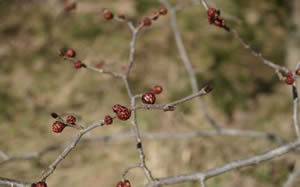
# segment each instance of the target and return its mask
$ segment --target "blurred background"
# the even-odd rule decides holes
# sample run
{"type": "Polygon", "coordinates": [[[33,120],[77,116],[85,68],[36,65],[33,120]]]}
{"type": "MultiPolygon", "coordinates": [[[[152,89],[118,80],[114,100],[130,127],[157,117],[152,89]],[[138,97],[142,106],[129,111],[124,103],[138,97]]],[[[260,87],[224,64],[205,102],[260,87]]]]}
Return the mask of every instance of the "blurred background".
{"type": "MultiPolygon", "coordinates": [[[[80,124],[87,125],[102,118],[107,114],[112,114],[111,107],[115,104],[129,105],[127,94],[122,81],[117,81],[109,76],[83,69],[75,70],[72,65],[59,57],[58,52],[62,47],[73,48],[77,51],[78,58],[88,65],[95,65],[104,60],[103,68],[123,73],[127,63],[131,34],[126,24],[104,20],[102,12],[105,7],[116,13],[123,13],[136,23],[162,6],[158,0],[92,0],[78,1],[76,11],[64,12],[65,1],[61,0],[44,1],[40,0],[0,0],[0,150],[11,156],[41,150],[50,145],[62,144],[76,135],[77,130],[68,128],[61,134],[52,133],[51,126],[53,119],[48,115],[52,112],[62,113],[69,112],[80,115],[80,124]]],[[[289,140],[295,140],[295,133],[292,126],[292,107],[291,88],[278,80],[274,72],[242,47],[230,33],[208,24],[206,13],[202,6],[192,6],[178,12],[178,24],[187,50],[199,82],[199,87],[210,81],[215,87],[213,92],[203,98],[211,115],[225,128],[236,128],[270,132],[289,140]]],[[[243,38],[270,60],[293,69],[300,60],[299,50],[300,42],[300,1],[294,0],[230,0],[226,1],[214,0],[208,4],[223,10],[222,14],[230,26],[236,28],[243,38]]],[[[279,145],[268,140],[245,137],[226,137],[219,136],[207,138],[151,140],[143,138],[148,165],[155,177],[162,177],[199,171],[219,166],[227,162],[264,152],[279,145]]],[[[188,95],[192,92],[187,73],[179,57],[167,15],[160,18],[138,38],[136,60],[130,79],[130,83],[135,93],[141,93],[158,84],[163,86],[164,91],[157,99],[157,103],[166,103],[188,95]]],[[[58,167],[54,174],[47,179],[49,186],[81,187],[86,186],[115,186],[125,168],[139,162],[134,137],[126,139],[106,142],[81,143],[58,167]]],[[[288,166],[297,162],[297,155],[292,153],[257,166],[236,170],[209,180],[206,184],[210,187],[270,187],[281,186],[285,181],[289,172],[288,166]]],[[[205,120],[196,100],[180,105],[175,112],[147,111],[138,111],[138,121],[141,130],[151,132],[187,132],[211,129],[210,124],[205,120]]],[[[38,159],[8,163],[0,166],[0,176],[33,182],[39,178],[41,171],[47,167],[62,150],[56,150],[38,159]]],[[[115,121],[112,126],[100,128],[93,131],[91,135],[109,135],[130,130],[131,126],[129,122],[115,121]]],[[[134,169],[128,175],[128,179],[132,182],[132,186],[142,186],[147,182],[141,169],[134,169]]],[[[190,182],[173,186],[188,187],[197,187],[199,183],[190,182]]],[[[169,0],[172,5],[183,1],[177,0],[169,0]]]]}

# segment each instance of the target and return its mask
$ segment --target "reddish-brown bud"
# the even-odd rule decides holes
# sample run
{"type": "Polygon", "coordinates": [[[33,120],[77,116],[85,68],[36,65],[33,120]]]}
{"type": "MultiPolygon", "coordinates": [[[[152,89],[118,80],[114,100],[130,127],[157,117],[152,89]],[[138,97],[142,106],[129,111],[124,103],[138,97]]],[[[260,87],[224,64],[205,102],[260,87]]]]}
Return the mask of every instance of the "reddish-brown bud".
{"type": "Polygon", "coordinates": [[[41,181],[37,183],[34,183],[30,186],[33,187],[47,187],[47,183],[43,181],[41,181]]]}
{"type": "Polygon", "coordinates": [[[52,131],[56,133],[61,133],[65,127],[65,123],[64,125],[63,123],[59,121],[55,121],[52,125],[52,131]]]}
{"type": "Polygon", "coordinates": [[[214,18],[212,17],[208,17],[208,20],[210,24],[213,24],[214,22],[214,18]]]}
{"type": "Polygon", "coordinates": [[[144,17],[143,24],[145,26],[151,26],[152,22],[150,18],[146,17],[145,19],[144,17]]]}
{"type": "Polygon", "coordinates": [[[68,49],[65,54],[67,57],[75,57],[76,55],[76,51],[73,49],[68,49]]]}
{"type": "Polygon", "coordinates": [[[115,112],[115,113],[119,111],[121,107],[121,105],[117,104],[112,107],[113,112],[115,112]]]}
{"type": "Polygon", "coordinates": [[[76,9],[77,5],[77,3],[76,2],[72,2],[72,3],[66,5],[64,8],[65,11],[70,11],[74,9],[76,9]]]}
{"type": "Polygon", "coordinates": [[[142,102],[146,104],[154,104],[156,100],[156,96],[152,93],[148,93],[150,92],[143,94],[142,97],[142,102]]]}
{"type": "Polygon", "coordinates": [[[286,77],[293,77],[293,73],[292,72],[288,72],[286,75],[286,77]]]}
{"type": "Polygon", "coordinates": [[[71,124],[75,124],[76,122],[76,117],[72,115],[68,115],[66,118],[66,122],[71,124]]]}
{"type": "Polygon", "coordinates": [[[131,116],[131,110],[121,105],[117,104],[118,105],[114,105],[112,108],[113,110],[117,115],[117,117],[121,120],[128,120],[131,116]]]}
{"type": "Polygon", "coordinates": [[[130,181],[129,180],[125,180],[123,184],[124,184],[124,187],[131,187],[130,181]]]}
{"type": "Polygon", "coordinates": [[[300,74],[300,68],[298,69],[297,69],[295,73],[297,73],[295,74],[299,76],[300,74]]]}
{"type": "Polygon", "coordinates": [[[116,187],[124,187],[124,183],[121,181],[117,183],[116,187]]]}
{"type": "Polygon", "coordinates": [[[217,26],[222,26],[222,24],[220,20],[216,19],[215,21],[214,19],[214,24],[217,26]]]}
{"type": "Polygon", "coordinates": [[[215,8],[209,8],[207,12],[207,15],[210,17],[214,17],[216,13],[217,12],[215,8]]]}
{"type": "Polygon", "coordinates": [[[75,62],[74,60],[73,65],[75,69],[79,69],[85,66],[84,65],[82,62],[83,61],[78,60],[76,61],[75,62]]]}
{"type": "Polygon", "coordinates": [[[293,84],[295,80],[294,79],[293,77],[286,77],[285,82],[287,83],[285,84],[292,85],[293,84]]]}
{"type": "Polygon", "coordinates": [[[159,94],[162,93],[163,89],[160,85],[156,85],[154,88],[154,92],[155,94],[159,94]]]}
{"type": "Polygon", "coordinates": [[[114,18],[114,14],[111,12],[107,10],[104,12],[104,17],[106,20],[110,20],[114,18]]]}
{"type": "Polygon", "coordinates": [[[113,123],[113,119],[110,115],[106,115],[104,119],[104,123],[107,125],[109,125],[113,123]]]}
{"type": "Polygon", "coordinates": [[[226,21],[223,19],[221,19],[221,26],[224,27],[226,26],[226,21]]]}
{"type": "Polygon", "coordinates": [[[160,8],[159,13],[162,15],[166,15],[168,13],[168,9],[166,8],[160,8]]]}

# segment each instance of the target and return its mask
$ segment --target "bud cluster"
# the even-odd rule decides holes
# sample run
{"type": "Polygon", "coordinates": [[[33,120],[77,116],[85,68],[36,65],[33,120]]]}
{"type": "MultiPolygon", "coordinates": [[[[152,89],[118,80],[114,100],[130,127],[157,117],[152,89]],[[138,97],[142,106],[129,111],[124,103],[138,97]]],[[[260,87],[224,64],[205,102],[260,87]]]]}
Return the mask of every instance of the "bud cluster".
{"type": "Polygon", "coordinates": [[[207,12],[208,18],[209,23],[223,28],[228,29],[227,25],[226,27],[226,22],[225,20],[221,18],[221,14],[220,10],[216,10],[215,8],[209,8],[207,12]]]}
{"type": "Polygon", "coordinates": [[[161,8],[157,11],[153,11],[150,17],[147,17],[142,20],[143,21],[139,23],[144,25],[142,26],[150,26],[152,25],[152,21],[154,21],[158,19],[161,15],[166,15],[168,13],[168,9],[166,8],[161,8]]]}
{"type": "Polygon", "coordinates": [[[156,100],[156,95],[162,93],[163,89],[161,86],[157,85],[153,88],[150,88],[146,93],[142,95],[141,99],[144,104],[154,104],[156,100]]]}
{"type": "Polygon", "coordinates": [[[118,182],[116,186],[117,187],[131,187],[130,181],[128,180],[123,181],[125,182],[122,181],[118,182]]]}
{"type": "Polygon", "coordinates": [[[124,106],[117,104],[112,107],[113,111],[113,113],[114,111],[119,119],[124,121],[129,119],[131,116],[131,110],[127,108],[124,106]]]}
{"type": "Polygon", "coordinates": [[[69,125],[72,126],[70,125],[75,125],[77,120],[75,116],[71,115],[69,115],[67,116],[65,121],[57,114],[55,113],[51,113],[51,116],[57,120],[52,124],[52,131],[56,133],[61,133],[63,131],[65,127],[69,125]]]}
{"type": "Polygon", "coordinates": [[[65,59],[67,58],[74,59],[73,62],[73,66],[75,69],[79,69],[83,67],[85,68],[86,66],[81,60],[77,60],[75,59],[76,55],[76,51],[74,49],[70,48],[66,50],[63,50],[65,49],[60,50],[60,56],[64,57],[65,59]]]}
{"type": "MultiPolygon", "coordinates": [[[[168,13],[168,9],[166,8],[160,8],[159,10],[155,11],[152,12],[151,16],[147,17],[140,21],[139,24],[146,27],[152,25],[152,21],[153,21],[157,20],[162,14],[162,16],[167,14],[168,13]]],[[[103,13],[104,19],[107,20],[111,20],[115,18],[114,13],[110,11],[106,9],[105,9],[103,13]]],[[[124,21],[126,18],[124,14],[119,14],[117,17],[119,21],[124,21]]]]}
{"type": "Polygon", "coordinates": [[[285,82],[287,83],[285,84],[292,85],[293,84],[295,80],[293,76],[293,73],[292,72],[288,72],[286,76],[285,82]]]}

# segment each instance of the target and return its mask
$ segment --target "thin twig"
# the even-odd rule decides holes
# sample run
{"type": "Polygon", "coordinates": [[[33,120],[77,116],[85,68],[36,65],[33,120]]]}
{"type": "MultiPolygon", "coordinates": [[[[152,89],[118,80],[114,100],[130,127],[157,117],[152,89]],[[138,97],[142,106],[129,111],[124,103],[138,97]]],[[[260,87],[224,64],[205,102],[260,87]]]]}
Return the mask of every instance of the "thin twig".
{"type": "MultiPolygon", "coordinates": [[[[176,10],[172,8],[168,1],[169,0],[160,0],[160,2],[166,6],[170,11],[170,20],[171,28],[174,34],[175,39],[179,54],[182,61],[189,76],[190,83],[193,91],[193,93],[197,93],[199,91],[198,82],[191,62],[186,51],[180,32],[177,25],[176,10]]],[[[220,128],[218,124],[216,122],[209,114],[206,108],[206,107],[200,98],[197,98],[197,100],[203,113],[204,113],[205,118],[211,125],[211,126],[217,130],[220,128]]]]}
{"type": "Polygon", "coordinates": [[[9,157],[2,151],[0,151],[0,158],[1,156],[3,160],[7,160],[9,157]]]}
{"type": "MultiPolygon", "coordinates": [[[[151,172],[148,168],[146,164],[144,150],[143,152],[142,142],[139,129],[138,126],[136,118],[136,109],[133,109],[132,112],[132,124],[133,130],[136,136],[136,144],[140,159],[141,163],[141,166],[144,170],[144,172],[148,180],[148,182],[152,183],[154,179],[153,178],[151,172]]],[[[131,107],[135,108],[135,99],[133,98],[131,98],[131,107]]]]}
{"type": "Polygon", "coordinates": [[[208,4],[207,4],[206,0],[200,0],[201,2],[201,3],[206,10],[210,9],[209,8],[208,4]]]}
{"type": "Polygon", "coordinates": [[[295,82],[293,86],[292,85],[293,101],[293,123],[296,134],[298,139],[300,139],[300,133],[298,119],[298,100],[299,100],[297,88],[295,82]]]}
{"type": "Polygon", "coordinates": [[[138,163],[132,166],[127,167],[122,174],[121,177],[123,181],[126,179],[126,176],[130,170],[137,168],[140,168],[142,166],[140,165],[142,164],[138,163]]]}
{"type": "Polygon", "coordinates": [[[206,187],[205,180],[205,178],[203,176],[200,180],[201,185],[202,187],[206,187]]]}
{"type": "Polygon", "coordinates": [[[286,182],[284,183],[283,187],[292,187],[292,186],[295,182],[296,179],[298,179],[296,178],[300,176],[300,169],[296,170],[295,170],[291,172],[290,173],[288,176],[288,178],[286,182]]]}
{"type": "Polygon", "coordinates": [[[234,36],[242,45],[245,48],[254,56],[259,58],[262,62],[273,69],[278,76],[280,80],[283,80],[283,77],[280,71],[287,73],[290,71],[289,69],[283,66],[278,65],[274,63],[273,62],[268,60],[264,57],[263,58],[262,54],[257,52],[244,40],[243,39],[236,30],[231,28],[230,31],[234,36]]]}
{"type": "Polygon", "coordinates": [[[144,104],[136,105],[134,109],[157,109],[166,111],[171,110],[173,110],[176,105],[184,103],[191,100],[195,98],[200,98],[198,97],[203,96],[209,93],[211,90],[210,91],[211,85],[203,87],[200,91],[199,91],[195,93],[185,97],[172,102],[167,104],[144,104]]]}
{"type": "Polygon", "coordinates": [[[14,179],[10,179],[2,177],[0,177],[0,186],[2,185],[7,186],[22,187],[27,187],[25,186],[29,185],[29,183],[21,181],[16,180],[14,179]]]}
{"type": "Polygon", "coordinates": [[[107,70],[101,68],[97,68],[92,66],[86,66],[87,69],[101,73],[107,74],[117,78],[123,78],[123,74],[107,70]]]}
{"type": "Polygon", "coordinates": [[[78,134],[73,140],[65,149],[56,159],[57,160],[53,161],[45,172],[43,172],[42,176],[40,179],[40,181],[45,181],[54,171],[58,165],[76,146],[80,140],[83,135],[97,127],[101,126],[104,122],[103,121],[100,121],[96,122],[85,129],[80,131],[79,132],[78,134]]]}
{"type": "Polygon", "coordinates": [[[131,22],[128,22],[128,25],[132,32],[132,38],[130,42],[130,50],[128,62],[127,70],[125,74],[126,79],[128,79],[129,75],[130,72],[133,66],[136,49],[135,46],[136,46],[136,42],[139,31],[142,27],[142,24],[139,25],[139,26],[135,28],[131,22]]]}

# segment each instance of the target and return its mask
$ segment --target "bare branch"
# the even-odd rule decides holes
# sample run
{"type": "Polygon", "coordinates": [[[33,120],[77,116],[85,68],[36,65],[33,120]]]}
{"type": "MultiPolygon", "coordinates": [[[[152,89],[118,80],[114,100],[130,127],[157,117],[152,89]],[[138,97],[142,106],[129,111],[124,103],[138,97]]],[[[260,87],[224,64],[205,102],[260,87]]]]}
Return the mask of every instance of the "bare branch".
{"type": "Polygon", "coordinates": [[[83,135],[97,127],[101,126],[104,122],[103,121],[99,121],[97,122],[96,122],[85,129],[80,131],[76,137],[73,140],[65,149],[48,168],[45,172],[43,172],[42,176],[40,179],[40,181],[45,181],[54,171],[58,165],[76,146],[80,140],[83,135]]]}
{"type": "Polygon", "coordinates": [[[292,186],[295,182],[296,179],[298,179],[296,178],[300,176],[300,169],[296,170],[295,170],[289,174],[287,181],[284,183],[283,187],[292,187],[292,186]]]}
{"type": "Polygon", "coordinates": [[[297,137],[298,137],[299,140],[300,138],[300,133],[298,119],[298,102],[299,98],[298,97],[298,93],[297,88],[295,82],[293,86],[292,85],[293,101],[293,123],[297,137]]]}
{"type": "Polygon", "coordinates": [[[127,80],[129,75],[129,74],[132,68],[134,62],[135,52],[136,51],[135,47],[137,38],[139,31],[142,27],[144,25],[140,24],[137,28],[136,26],[136,29],[130,21],[128,24],[132,32],[132,38],[130,42],[130,50],[127,69],[125,76],[127,80]]]}
{"type": "Polygon", "coordinates": [[[234,36],[242,45],[245,48],[250,51],[250,53],[254,56],[259,58],[265,64],[273,69],[275,69],[274,70],[278,76],[280,80],[283,80],[283,78],[280,72],[281,71],[288,73],[290,70],[287,68],[283,66],[278,65],[268,60],[264,57],[263,58],[262,54],[257,52],[244,40],[242,38],[238,33],[236,30],[231,28],[230,31],[234,36]]]}
{"type": "Polygon", "coordinates": [[[133,169],[142,167],[140,163],[139,163],[137,164],[136,164],[132,166],[126,168],[121,176],[121,177],[123,181],[127,178],[125,178],[129,171],[133,169]]]}
{"type": "Polygon", "coordinates": [[[181,104],[185,102],[189,101],[195,98],[200,98],[198,97],[203,96],[207,94],[211,91],[212,87],[212,86],[209,85],[204,87],[199,91],[198,92],[180,99],[167,104],[152,104],[154,105],[148,104],[144,104],[138,105],[134,108],[137,109],[143,109],[141,108],[148,109],[158,109],[166,111],[173,110],[175,105],[181,104]]]}
{"type": "Polygon", "coordinates": [[[207,0],[200,0],[203,7],[207,10],[209,9],[209,7],[206,1],[207,0]]]}
{"type": "Polygon", "coordinates": [[[92,66],[86,66],[87,69],[101,73],[107,74],[117,78],[123,78],[123,74],[111,71],[105,70],[101,68],[97,68],[92,66]]]}
{"type": "MultiPolygon", "coordinates": [[[[152,139],[188,139],[200,137],[228,136],[231,137],[250,137],[266,139],[272,142],[275,142],[281,145],[287,142],[287,141],[278,136],[268,133],[257,131],[248,130],[234,129],[230,129],[220,129],[219,131],[211,130],[201,130],[190,132],[183,133],[161,132],[156,133],[154,132],[140,132],[140,136],[145,138],[152,139]]],[[[39,152],[35,152],[27,153],[17,156],[9,157],[5,161],[0,162],[0,166],[4,165],[11,162],[18,161],[27,160],[41,157],[47,153],[57,150],[69,145],[70,143],[69,142],[62,144],[55,144],[48,147],[39,152]]],[[[122,133],[105,136],[90,136],[86,138],[81,139],[80,143],[85,143],[97,141],[102,141],[107,142],[111,141],[124,139],[135,136],[135,135],[132,131],[122,132],[122,133]]]]}
{"type": "MultiPolygon", "coordinates": [[[[148,182],[153,182],[153,178],[151,172],[148,168],[145,161],[145,155],[143,151],[142,142],[139,129],[138,126],[136,118],[136,109],[133,109],[132,112],[132,127],[136,137],[136,144],[140,159],[141,163],[141,166],[144,170],[144,172],[148,180],[148,182]]],[[[136,104],[135,103],[135,98],[131,98],[131,106],[134,108],[136,104]]]]}
{"type": "Polygon", "coordinates": [[[205,180],[204,178],[201,178],[200,181],[202,187],[206,187],[205,180]]]}
{"type": "Polygon", "coordinates": [[[0,185],[4,185],[4,187],[6,186],[9,187],[13,186],[16,187],[27,187],[25,186],[30,185],[26,182],[20,181],[12,179],[11,179],[0,177],[0,185]]]}
{"type": "Polygon", "coordinates": [[[220,167],[217,167],[213,169],[207,170],[202,172],[198,172],[190,174],[185,175],[175,176],[157,179],[154,183],[154,185],[166,185],[184,183],[182,182],[201,180],[201,179],[206,180],[213,177],[220,175],[232,170],[249,166],[256,165],[263,162],[270,160],[283,155],[287,153],[300,146],[300,140],[293,142],[279,147],[263,154],[247,158],[247,159],[238,160],[230,162],[220,167]]]}
{"type": "MultiPolygon", "coordinates": [[[[192,64],[188,56],[179,30],[177,25],[176,10],[172,8],[168,1],[169,0],[160,0],[160,2],[166,6],[170,11],[170,20],[171,28],[174,34],[175,39],[179,54],[182,61],[189,76],[190,83],[193,91],[193,93],[197,93],[199,91],[198,82],[196,78],[194,70],[192,66],[192,64]]],[[[206,119],[211,125],[213,127],[217,130],[220,128],[218,124],[216,122],[208,113],[204,104],[199,97],[197,100],[199,103],[200,107],[203,112],[206,119]]]]}
{"type": "MultiPolygon", "coordinates": [[[[86,64],[85,63],[83,67],[85,68],[96,72],[110,75],[116,78],[123,78],[124,75],[120,73],[112,71],[106,70],[101,68],[97,68],[92,66],[90,66],[86,64]]],[[[64,55],[63,59],[69,61],[71,63],[75,62],[73,61],[78,61],[78,59],[71,57],[73,58],[65,56],[64,55]]]]}

